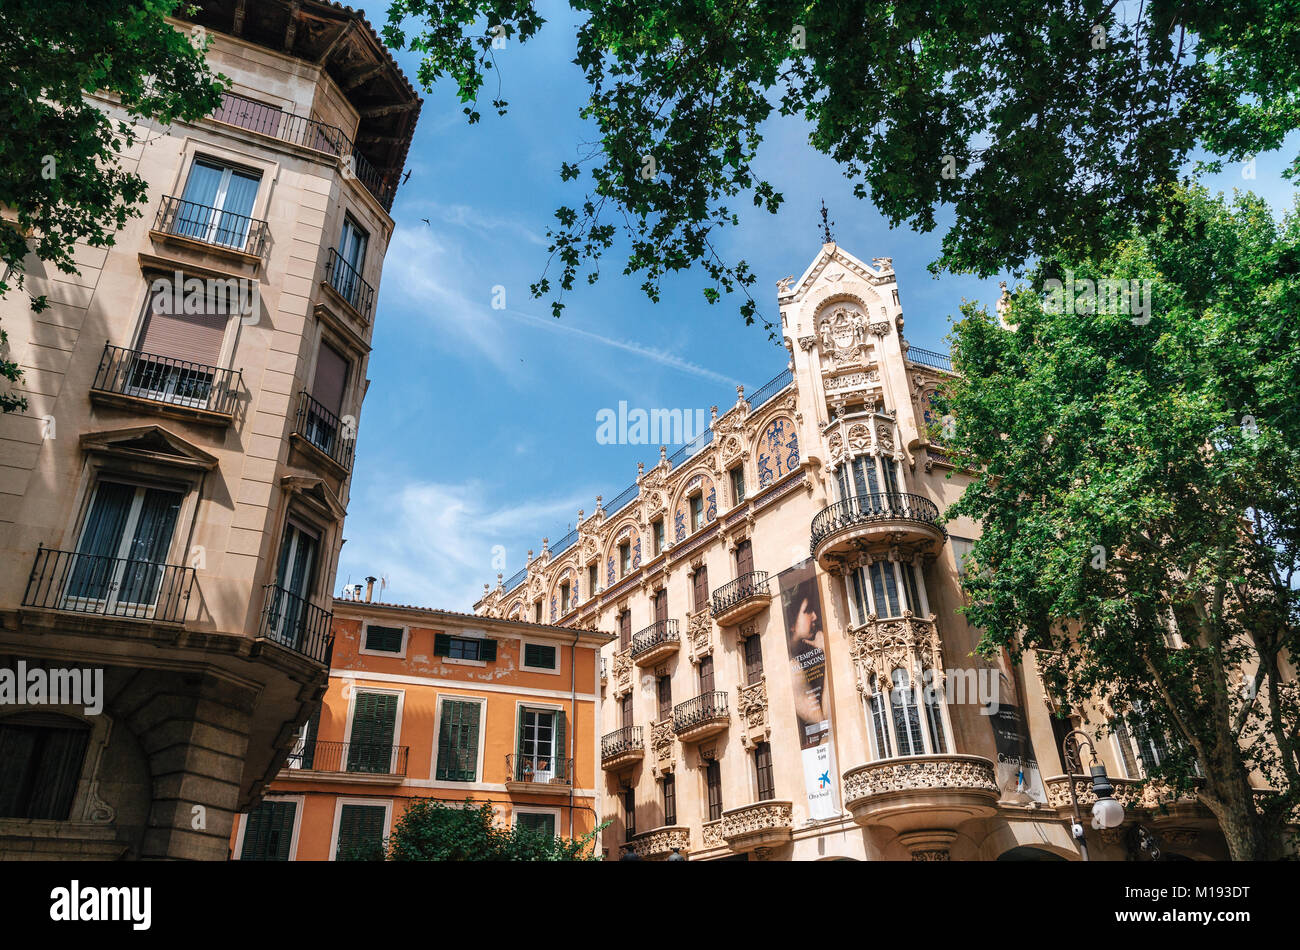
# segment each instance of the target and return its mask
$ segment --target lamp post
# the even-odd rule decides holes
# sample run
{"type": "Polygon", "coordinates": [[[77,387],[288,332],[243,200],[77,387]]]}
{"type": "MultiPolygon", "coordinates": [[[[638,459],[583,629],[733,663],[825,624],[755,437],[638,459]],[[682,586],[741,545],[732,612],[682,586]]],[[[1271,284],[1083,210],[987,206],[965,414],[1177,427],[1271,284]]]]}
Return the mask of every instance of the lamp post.
{"type": "Polygon", "coordinates": [[[1077,729],[1068,733],[1062,740],[1062,757],[1066,768],[1072,811],[1072,835],[1078,844],[1082,860],[1089,861],[1089,856],[1074,783],[1076,777],[1075,770],[1081,766],[1080,751],[1085,744],[1088,748],[1091,760],[1089,766],[1093,791],[1097,799],[1092,807],[1093,827],[1099,829],[1117,828],[1125,819],[1123,805],[1113,797],[1114,788],[1110,783],[1103,764],[1099,761],[1094,745],[1086,733],[1077,729]]]}

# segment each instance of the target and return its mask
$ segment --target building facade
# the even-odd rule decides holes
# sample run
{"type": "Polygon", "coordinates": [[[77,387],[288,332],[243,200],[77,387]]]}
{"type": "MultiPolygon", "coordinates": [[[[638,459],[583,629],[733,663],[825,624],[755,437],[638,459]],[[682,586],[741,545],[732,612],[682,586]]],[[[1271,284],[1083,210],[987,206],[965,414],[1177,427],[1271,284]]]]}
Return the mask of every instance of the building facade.
{"type": "Polygon", "coordinates": [[[610,638],[598,633],[524,622],[487,619],[431,609],[349,600],[334,600],[334,661],[325,695],[298,736],[285,765],[256,809],[239,817],[230,843],[233,857],[243,860],[373,860],[413,798],[434,798],[455,806],[467,799],[493,804],[498,820],[572,838],[589,834],[598,825],[600,805],[600,650],[610,638]]]}
{"type": "MultiPolygon", "coordinates": [[[[76,276],[51,271],[29,258],[26,291],[49,298],[48,310],[33,314],[22,292],[0,301],[27,411],[0,416],[0,668],[102,683],[98,703],[0,705],[0,857],[226,858],[234,814],[260,800],[326,685],[331,636],[330,597],[340,545],[382,263],[393,226],[390,210],[421,102],[367,22],[351,8],[328,2],[198,2],[177,29],[208,41],[211,66],[231,80],[220,110],[200,122],[144,127],[123,162],[148,182],[148,208],[105,248],[79,247],[76,276]]],[[[97,104],[120,121],[128,117],[112,97],[97,104]]]]}
{"type": "MultiPolygon", "coordinates": [[[[951,367],[947,356],[909,345],[891,259],[865,263],[829,242],[801,277],[779,281],[777,295],[789,365],[777,378],[713,417],[709,431],[670,458],[666,451],[608,506],[603,501],[552,549],[548,538],[522,571],[488,589],[475,609],[485,617],[530,618],[618,634],[605,651],[602,759],[609,853],[663,859],[676,850],[695,859],[1071,859],[1080,855],[1069,828],[1070,788],[1060,742],[1072,727],[1089,732],[1126,809],[1126,824],[1111,831],[1086,830],[1092,857],[1123,858],[1139,853],[1139,831],[1158,835],[1166,853],[1208,859],[1227,855],[1210,813],[1190,801],[1164,802],[1141,778],[1165,748],[1132,711],[1089,710],[1072,718],[1056,717],[1029,658],[1023,668],[974,656],[979,636],[960,615],[963,560],[979,528],[964,518],[944,524],[940,517],[968,482],[948,461],[930,400],[951,367]]],[[[1074,781],[1086,817],[1092,794],[1088,781],[1074,781]]]]}

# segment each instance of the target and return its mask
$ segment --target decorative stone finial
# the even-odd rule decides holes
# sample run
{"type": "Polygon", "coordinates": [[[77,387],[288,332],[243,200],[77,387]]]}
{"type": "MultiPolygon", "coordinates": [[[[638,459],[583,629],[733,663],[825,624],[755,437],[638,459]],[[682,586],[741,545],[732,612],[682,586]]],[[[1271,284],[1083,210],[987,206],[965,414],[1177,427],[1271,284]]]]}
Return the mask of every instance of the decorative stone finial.
{"type": "Polygon", "coordinates": [[[821,202],[820,215],[822,224],[823,236],[823,244],[830,244],[834,243],[834,239],[830,228],[834,225],[834,221],[829,221],[827,209],[823,198],[821,202]]]}
{"type": "Polygon", "coordinates": [[[666,463],[667,459],[666,446],[661,445],[659,451],[660,460],[660,464],[666,463]]]}

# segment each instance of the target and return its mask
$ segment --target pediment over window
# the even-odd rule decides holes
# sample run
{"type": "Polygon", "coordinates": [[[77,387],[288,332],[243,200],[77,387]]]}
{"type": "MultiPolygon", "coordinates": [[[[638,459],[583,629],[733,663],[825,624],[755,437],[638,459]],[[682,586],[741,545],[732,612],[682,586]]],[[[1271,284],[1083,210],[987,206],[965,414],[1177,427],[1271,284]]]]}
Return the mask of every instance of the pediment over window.
{"type": "Polygon", "coordinates": [[[342,521],[346,514],[346,509],[341,503],[326,481],[318,477],[305,475],[286,475],[281,478],[281,485],[287,492],[298,497],[317,509],[334,521],[342,521]]]}
{"type": "Polygon", "coordinates": [[[159,424],[83,434],[79,441],[84,451],[189,469],[212,470],[217,466],[217,458],[159,424]]]}

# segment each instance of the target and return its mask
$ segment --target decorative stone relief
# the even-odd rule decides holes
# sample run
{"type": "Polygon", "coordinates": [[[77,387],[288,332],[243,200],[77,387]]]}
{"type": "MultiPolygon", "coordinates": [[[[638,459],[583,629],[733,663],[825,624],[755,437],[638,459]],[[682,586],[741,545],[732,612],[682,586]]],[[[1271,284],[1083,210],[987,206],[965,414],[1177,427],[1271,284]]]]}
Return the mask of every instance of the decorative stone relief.
{"type": "Polygon", "coordinates": [[[900,666],[910,671],[915,676],[927,670],[934,670],[934,688],[941,688],[943,683],[942,645],[934,619],[915,618],[906,610],[902,619],[878,620],[872,615],[867,622],[851,631],[850,655],[854,662],[858,688],[862,693],[870,693],[870,679],[874,673],[878,689],[889,689],[892,671],[900,666]]]}
{"type": "Polygon", "coordinates": [[[614,654],[613,660],[614,692],[617,697],[631,692],[632,686],[632,661],[629,649],[614,654]]]}
{"type": "Polygon", "coordinates": [[[692,662],[698,662],[701,657],[712,652],[712,637],[713,623],[710,611],[707,607],[688,616],[687,635],[692,662]]]}
{"type": "Polygon", "coordinates": [[[651,745],[655,755],[657,772],[665,772],[673,770],[676,737],[673,729],[671,720],[653,723],[651,727],[651,745]]]}
{"type": "Polygon", "coordinates": [[[747,748],[755,742],[764,741],[770,737],[770,727],[768,715],[768,701],[766,691],[765,678],[760,678],[756,683],[738,687],[737,711],[745,731],[742,736],[743,743],[747,748]]]}
{"type": "Polygon", "coordinates": [[[844,780],[845,801],[849,802],[890,792],[929,789],[972,789],[990,792],[996,795],[1000,791],[992,763],[987,760],[974,757],[953,756],[935,757],[911,760],[903,759],[874,762],[846,773],[844,780]]]}

